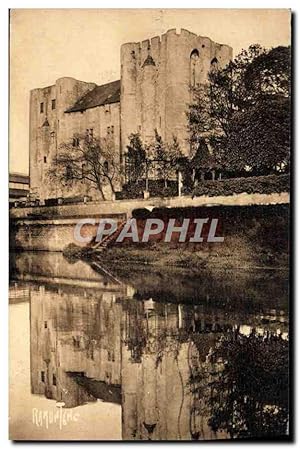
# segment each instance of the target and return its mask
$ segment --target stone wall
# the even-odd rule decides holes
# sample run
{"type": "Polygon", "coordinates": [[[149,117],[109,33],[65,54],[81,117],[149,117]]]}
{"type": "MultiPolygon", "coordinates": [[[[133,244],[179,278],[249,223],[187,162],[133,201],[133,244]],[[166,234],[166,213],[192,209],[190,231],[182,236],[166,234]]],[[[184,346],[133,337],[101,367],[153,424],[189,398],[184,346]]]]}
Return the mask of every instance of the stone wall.
{"type": "MultiPolygon", "coordinates": [[[[120,154],[120,103],[115,103],[96,107],[77,112],[65,113],[80,97],[95,87],[95,83],[88,83],[70,78],[59,78],[53,86],[31,90],[30,99],[30,190],[42,200],[49,198],[69,197],[88,194],[94,198],[99,199],[98,191],[89,189],[88,184],[82,183],[70,188],[64,188],[48,179],[47,172],[58,153],[62,143],[69,143],[75,135],[85,135],[87,129],[93,129],[93,136],[99,138],[110,138],[116,153],[120,154]],[[114,132],[108,136],[108,127],[113,127],[114,132]]],[[[106,194],[111,194],[110,189],[107,189],[106,194]]]]}
{"type": "Polygon", "coordinates": [[[155,208],[182,208],[189,207],[239,206],[289,204],[289,193],[271,195],[253,194],[241,194],[228,197],[202,197],[194,198],[190,197],[160,198],[155,198],[144,200],[111,201],[73,205],[66,205],[47,207],[15,208],[10,210],[10,245],[12,249],[58,251],[62,251],[64,247],[71,243],[79,243],[74,241],[74,228],[80,218],[94,218],[98,219],[111,217],[121,221],[132,216],[133,211],[139,209],[147,209],[151,211],[155,208]]]}
{"type": "Polygon", "coordinates": [[[194,84],[203,84],[207,79],[207,74],[211,67],[212,61],[216,61],[220,67],[226,65],[232,57],[232,51],[231,47],[213,42],[209,38],[200,36],[183,29],[177,34],[175,28],[160,36],[145,40],[139,43],[128,43],[121,46],[121,135],[122,147],[125,148],[130,134],[134,132],[140,132],[143,140],[147,142],[152,141],[155,127],[166,142],[171,141],[173,134],[177,137],[184,153],[189,155],[189,146],[187,140],[187,122],[186,113],[190,98],[189,85],[194,84]],[[195,66],[193,65],[192,54],[196,54],[195,66]]]}
{"type": "MultiPolygon", "coordinates": [[[[126,151],[129,135],[134,132],[139,132],[144,142],[150,142],[154,136],[155,127],[166,142],[170,142],[175,135],[184,153],[189,156],[186,112],[191,99],[189,85],[203,83],[207,80],[207,74],[213,63],[223,67],[232,58],[232,50],[229,46],[215,43],[206,37],[199,36],[184,29],[177,35],[175,28],[161,36],[157,36],[139,43],[128,43],[121,46],[121,98],[120,103],[107,104],[76,112],[65,113],[80,98],[95,87],[95,83],[82,82],[69,77],[59,78],[53,86],[31,90],[30,99],[30,190],[42,200],[49,198],[66,197],[89,194],[95,199],[99,199],[97,191],[88,189],[88,184],[83,183],[71,188],[65,188],[49,181],[47,173],[52,161],[57,155],[60,145],[70,141],[75,134],[85,134],[87,129],[92,129],[95,137],[112,139],[114,148],[122,160],[122,152],[126,151]]],[[[111,193],[108,188],[106,194],[111,193]]]]}

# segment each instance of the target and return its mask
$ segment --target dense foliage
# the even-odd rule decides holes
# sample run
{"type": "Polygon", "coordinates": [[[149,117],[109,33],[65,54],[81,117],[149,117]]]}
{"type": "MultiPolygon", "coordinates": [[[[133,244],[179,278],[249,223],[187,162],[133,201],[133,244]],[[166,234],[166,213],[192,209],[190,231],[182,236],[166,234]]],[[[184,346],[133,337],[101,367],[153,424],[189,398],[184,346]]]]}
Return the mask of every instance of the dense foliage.
{"type": "Polygon", "coordinates": [[[210,147],[210,153],[205,159],[199,162],[198,167],[204,170],[213,168],[228,172],[232,172],[244,170],[254,174],[268,174],[289,171],[290,123],[290,86],[291,80],[290,47],[277,47],[268,51],[257,45],[252,45],[248,50],[244,50],[223,69],[213,70],[209,73],[209,82],[205,85],[199,85],[192,88],[193,100],[189,106],[188,117],[190,139],[193,155],[197,153],[204,139],[210,147]]]}
{"type": "Polygon", "coordinates": [[[199,182],[192,192],[193,196],[227,196],[235,194],[245,193],[252,194],[252,193],[269,194],[275,193],[288,192],[290,179],[288,174],[283,175],[275,175],[240,178],[225,179],[216,181],[207,181],[199,182]]]}
{"type": "Polygon", "coordinates": [[[209,422],[213,430],[224,430],[230,434],[231,438],[252,437],[273,437],[286,435],[288,422],[288,387],[289,383],[288,364],[288,341],[279,336],[257,336],[254,331],[248,337],[237,332],[224,340],[211,356],[211,360],[218,361],[223,360],[222,367],[212,374],[210,385],[212,392],[210,399],[211,415],[209,422]]]}

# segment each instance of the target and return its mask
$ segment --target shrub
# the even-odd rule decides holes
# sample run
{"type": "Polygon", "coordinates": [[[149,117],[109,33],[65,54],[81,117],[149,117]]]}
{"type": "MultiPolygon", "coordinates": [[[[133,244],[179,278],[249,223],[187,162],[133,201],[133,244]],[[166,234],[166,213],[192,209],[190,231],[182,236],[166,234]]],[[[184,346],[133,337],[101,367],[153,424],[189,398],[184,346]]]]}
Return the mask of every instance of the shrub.
{"type": "Polygon", "coordinates": [[[290,178],[288,174],[284,175],[277,175],[261,176],[245,178],[236,178],[212,181],[202,181],[195,187],[192,193],[195,196],[229,196],[235,194],[246,193],[251,194],[255,193],[264,194],[280,193],[289,191],[290,178]]]}

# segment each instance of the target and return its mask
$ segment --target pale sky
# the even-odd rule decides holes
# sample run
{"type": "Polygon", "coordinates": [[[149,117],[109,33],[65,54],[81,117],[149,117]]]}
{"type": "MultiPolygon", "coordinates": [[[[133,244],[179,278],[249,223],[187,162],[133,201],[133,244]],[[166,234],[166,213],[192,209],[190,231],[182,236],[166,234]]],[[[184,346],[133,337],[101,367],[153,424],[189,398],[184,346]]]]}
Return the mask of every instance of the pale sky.
{"type": "Polygon", "coordinates": [[[29,159],[29,90],[54,84],[57,78],[67,76],[100,84],[118,79],[120,75],[120,65],[119,56],[121,44],[128,42],[137,42],[162,34],[171,28],[184,28],[199,35],[210,37],[213,41],[229,45],[233,48],[234,55],[251,44],[257,43],[268,48],[277,46],[290,44],[290,11],[286,9],[168,9],[164,10],[152,9],[112,10],[96,9],[16,9],[11,11],[10,67],[10,172],[28,173],[29,159]]]}

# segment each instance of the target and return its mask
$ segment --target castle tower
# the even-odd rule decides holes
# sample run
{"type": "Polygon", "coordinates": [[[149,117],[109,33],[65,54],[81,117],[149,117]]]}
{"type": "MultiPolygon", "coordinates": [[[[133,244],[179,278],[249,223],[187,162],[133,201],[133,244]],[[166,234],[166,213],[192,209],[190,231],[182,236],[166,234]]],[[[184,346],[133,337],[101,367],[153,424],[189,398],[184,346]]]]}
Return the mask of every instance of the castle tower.
{"type": "Polygon", "coordinates": [[[226,45],[219,44],[206,37],[202,37],[183,29],[178,35],[176,30],[172,29],[160,37],[156,37],[139,43],[126,43],[121,48],[121,139],[123,151],[126,150],[129,135],[134,132],[140,132],[143,141],[147,142],[153,138],[155,127],[166,142],[170,142],[173,136],[177,137],[183,152],[188,156],[190,150],[188,141],[186,112],[190,101],[190,86],[205,83],[210,69],[215,66],[224,67],[232,57],[232,48],[226,45]]]}
{"type": "MultiPolygon", "coordinates": [[[[39,88],[35,89],[30,92],[30,170],[30,188],[32,193],[38,193],[39,198],[43,199],[49,197],[57,197],[60,192],[53,190],[54,188],[49,181],[47,175],[51,162],[56,156],[60,143],[65,142],[70,138],[70,133],[68,119],[65,112],[68,107],[71,107],[78,98],[93,88],[96,84],[79,81],[69,77],[65,77],[57,80],[54,85],[43,88],[39,88]]],[[[55,185],[55,190],[59,187],[55,185]]]]}

